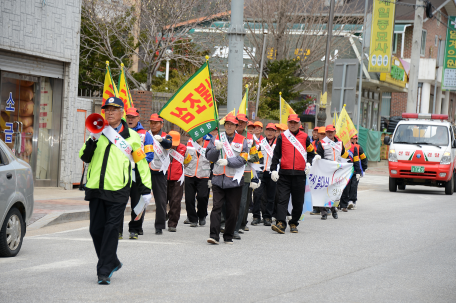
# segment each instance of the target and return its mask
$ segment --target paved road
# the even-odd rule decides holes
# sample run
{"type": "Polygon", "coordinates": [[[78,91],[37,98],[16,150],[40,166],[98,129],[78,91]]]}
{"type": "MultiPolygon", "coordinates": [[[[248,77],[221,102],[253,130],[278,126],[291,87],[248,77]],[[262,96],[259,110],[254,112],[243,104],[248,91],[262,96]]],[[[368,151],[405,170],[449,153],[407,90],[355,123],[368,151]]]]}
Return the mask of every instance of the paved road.
{"type": "Polygon", "coordinates": [[[456,196],[445,196],[443,190],[418,187],[395,193],[387,192],[387,178],[371,178],[367,176],[363,181],[357,210],[341,213],[338,220],[321,221],[318,216],[307,216],[299,228],[299,234],[278,235],[265,226],[254,227],[233,245],[210,246],[205,242],[209,232],[209,226],[193,228],[179,224],[177,233],[165,232],[161,237],[152,234],[153,220],[145,221],[145,234],[138,241],[124,240],[120,242],[119,257],[125,266],[114,275],[110,286],[96,285],[96,257],[86,225],[65,224],[54,226],[45,235],[35,231],[25,238],[21,253],[16,258],[0,259],[0,302],[266,302],[454,302],[456,295],[456,196]]]}

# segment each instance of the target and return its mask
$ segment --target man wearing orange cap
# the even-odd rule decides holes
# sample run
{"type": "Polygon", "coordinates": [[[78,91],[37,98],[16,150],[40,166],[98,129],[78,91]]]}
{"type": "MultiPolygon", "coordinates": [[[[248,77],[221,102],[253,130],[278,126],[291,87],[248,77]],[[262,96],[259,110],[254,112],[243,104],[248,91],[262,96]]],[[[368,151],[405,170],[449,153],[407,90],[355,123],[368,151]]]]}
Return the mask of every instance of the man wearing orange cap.
{"type": "Polygon", "coordinates": [[[149,132],[154,138],[154,143],[153,147],[154,151],[154,159],[150,162],[149,166],[151,170],[152,190],[154,196],[156,208],[155,217],[155,232],[158,236],[162,234],[162,230],[166,228],[167,206],[167,176],[166,176],[170,160],[169,159],[168,151],[172,145],[172,138],[162,131],[163,123],[163,119],[157,114],[155,113],[150,116],[150,128],[149,132]]]}
{"type": "Polygon", "coordinates": [[[253,136],[255,128],[253,121],[252,123],[252,121],[248,121],[247,128],[247,133],[252,134],[253,136]]]}
{"type": "MultiPolygon", "coordinates": [[[[129,128],[137,132],[141,139],[143,150],[145,152],[147,161],[149,164],[153,159],[153,139],[150,133],[146,132],[140,122],[140,118],[139,111],[135,108],[131,107],[126,110],[126,121],[129,128]]],[[[145,211],[139,220],[135,221],[137,214],[133,211],[140,199],[140,194],[137,189],[136,182],[132,182],[130,194],[131,212],[131,219],[129,223],[129,227],[130,239],[138,239],[138,235],[143,235],[143,223],[145,215],[145,211]]],[[[123,239],[123,230],[124,220],[122,216],[122,220],[119,231],[119,239],[123,239]]]]}
{"type": "Polygon", "coordinates": [[[259,157],[254,138],[253,134],[245,131],[245,128],[248,123],[248,117],[244,114],[238,114],[236,117],[239,123],[236,129],[237,133],[246,137],[248,145],[249,151],[249,157],[247,161],[244,172],[244,182],[241,200],[240,205],[239,213],[236,225],[233,238],[238,240],[242,239],[239,234],[249,230],[247,226],[247,220],[248,212],[250,204],[252,197],[253,189],[259,188],[259,181],[258,177],[252,180],[251,169],[250,163],[255,163],[259,161],[259,157]]]}
{"type": "Polygon", "coordinates": [[[172,139],[172,147],[169,151],[169,155],[172,159],[168,169],[167,180],[167,198],[169,206],[168,232],[176,232],[176,228],[180,217],[181,207],[181,202],[183,195],[183,191],[184,187],[183,184],[185,180],[185,168],[190,162],[192,158],[184,144],[180,143],[180,133],[176,131],[170,131],[169,135],[172,139]]]}
{"type": "MultiPolygon", "coordinates": [[[[324,139],[326,136],[326,127],[324,126],[320,127],[316,127],[318,130],[317,134],[318,136],[317,140],[314,140],[312,143],[314,147],[314,150],[317,151],[320,141],[324,139]]],[[[320,213],[320,207],[313,207],[313,211],[309,213],[311,214],[309,215],[319,215],[320,213]]]]}
{"type": "MultiPolygon", "coordinates": [[[[357,152],[359,155],[359,161],[353,165],[359,165],[360,175],[363,176],[368,167],[367,166],[368,161],[366,156],[361,146],[357,144],[358,136],[354,135],[350,140],[352,145],[349,152],[354,156],[357,152]]],[[[350,209],[356,210],[357,194],[359,179],[352,177],[347,187],[349,187],[348,198],[348,205],[347,209],[352,210],[350,209]]]]}
{"type": "Polygon", "coordinates": [[[300,117],[296,114],[290,114],[288,118],[288,130],[278,137],[274,151],[271,167],[271,179],[277,183],[277,188],[278,202],[277,207],[276,224],[272,224],[272,229],[280,234],[284,234],[287,226],[286,218],[290,195],[293,208],[291,214],[291,219],[289,222],[291,233],[298,233],[298,227],[303,208],[306,179],[306,174],[310,169],[310,165],[315,155],[313,147],[308,136],[305,132],[299,130],[300,122],[300,117]],[[277,170],[280,160],[280,171],[277,170]]]}
{"type": "Polygon", "coordinates": [[[227,116],[225,122],[225,132],[221,132],[219,136],[211,139],[206,151],[207,159],[214,163],[212,182],[213,198],[213,206],[210,217],[210,237],[206,241],[211,244],[219,244],[221,216],[221,211],[224,204],[226,208],[225,228],[223,236],[226,244],[233,244],[233,238],[236,222],[237,221],[244,182],[244,167],[247,162],[249,149],[246,138],[235,132],[238,121],[234,116],[227,116]]]}
{"type": "Polygon", "coordinates": [[[274,151],[276,139],[275,135],[277,131],[276,127],[273,123],[269,123],[266,127],[265,133],[266,137],[261,139],[260,145],[263,158],[260,163],[264,165],[264,169],[259,175],[261,182],[260,187],[254,191],[253,220],[251,224],[255,226],[259,224],[261,220],[261,212],[263,213],[264,226],[271,226],[272,222],[272,217],[274,209],[274,204],[276,193],[276,182],[272,181],[270,169],[274,151]],[[263,208],[263,200],[267,201],[266,202],[263,208]]]}
{"type": "MultiPolygon", "coordinates": [[[[314,141],[317,141],[319,137],[318,134],[319,127],[315,127],[312,132],[312,136],[311,140],[313,144],[314,141]]],[[[315,144],[314,147],[315,149],[315,144]]]]}
{"type": "Polygon", "coordinates": [[[254,124],[255,129],[253,134],[254,134],[256,138],[255,140],[256,142],[256,146],[259,146],[261,141],[264,137],[260,134],[263,132],[263,126],[262,122],[258,121],[257,120],[254,124]]]}

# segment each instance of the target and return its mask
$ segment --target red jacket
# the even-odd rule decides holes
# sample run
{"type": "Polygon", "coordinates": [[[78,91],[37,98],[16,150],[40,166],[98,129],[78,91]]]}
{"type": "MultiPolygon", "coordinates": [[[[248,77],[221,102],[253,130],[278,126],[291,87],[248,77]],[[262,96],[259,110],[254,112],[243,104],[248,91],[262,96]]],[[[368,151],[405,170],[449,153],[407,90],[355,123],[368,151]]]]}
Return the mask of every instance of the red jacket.
{"type": "MultiPolygon", "coordinates": [[[[183,172],[182,168],[183,170],[182,164],[175,159],[170,156],[172,159],[168,169],[168,180],[171,181],[178,181],[182,174],[183,172]]],[[[185,145],[180,143],[175,150],[183,156],[185,161],[185,157],[187,149],[185,145]]]]}
{"type": "MultiPolygon", "coordinates": [[[[305,170],[306,162],[300,152],[296,150],[292,143],[281,133],[281,145],[282,155],[280,165],[280,170],[301,170],[301,171],[305,170]]],[[[301,144],[308,152],[313,150],[313,148],[309,150],[307,147],[308,142],[311,147],[312,147],[308,139],[308,135],[302,131],[299,131],[295,137],[296,137],[301,144]]]]}

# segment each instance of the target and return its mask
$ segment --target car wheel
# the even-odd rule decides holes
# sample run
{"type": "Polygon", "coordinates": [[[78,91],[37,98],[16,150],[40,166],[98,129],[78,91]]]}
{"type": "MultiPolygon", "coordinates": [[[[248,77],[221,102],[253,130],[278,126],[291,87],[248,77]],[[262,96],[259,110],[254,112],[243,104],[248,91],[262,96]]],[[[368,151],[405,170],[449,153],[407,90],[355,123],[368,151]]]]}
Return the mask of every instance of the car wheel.
{"type": "Polygon", "coordinates": [[[454,191],[454,174],[451,179],[447,182],[446,181],[445,188],[445,194],[448,195],[453,195],[454,191]]]}
{"type": "Polygon", "coordinates": [[[395,178],[393,178],[389,177],[389,191],[392,192],[396,192],[397,190],[397,183],[395,178]]]}
{"type": "Polygon", "coordinates": [[[398,185],[398,189],[401,190],[405,190],[406,189],[406,185],[398,185]]]}
{"type": "Polygon", "coordinates": [[[12,257],[16,256],[19,252],[21,248],[22,243],[25,230],[25,226],[24,221],[21,214],[17,208],[11,208],[6,217],[2,227],[0,231],[0,257],[12,257]]]}

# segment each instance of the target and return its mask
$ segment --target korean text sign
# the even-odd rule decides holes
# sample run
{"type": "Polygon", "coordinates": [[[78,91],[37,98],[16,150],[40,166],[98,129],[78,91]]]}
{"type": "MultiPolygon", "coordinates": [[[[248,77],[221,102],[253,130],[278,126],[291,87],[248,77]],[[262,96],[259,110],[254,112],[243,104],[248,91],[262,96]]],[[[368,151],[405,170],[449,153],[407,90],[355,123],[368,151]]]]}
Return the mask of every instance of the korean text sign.
{"type": "Polygon", "coordinates": [[[373,5],[370,48],[368,72],[385,72],[389,73],[391,68],[392,46],[392,42],[394,31],[395,3],[379,0],[374,0],[373,5]]]}
{"type": "Polygon", "coordinates": [[[444,57],[443,69],[442,80],[442,90],[452,90],[456,89],[456,31],[455,27],[456,23],[456,16],[450,16],[448,20],[447,36],[444,57]]]}

